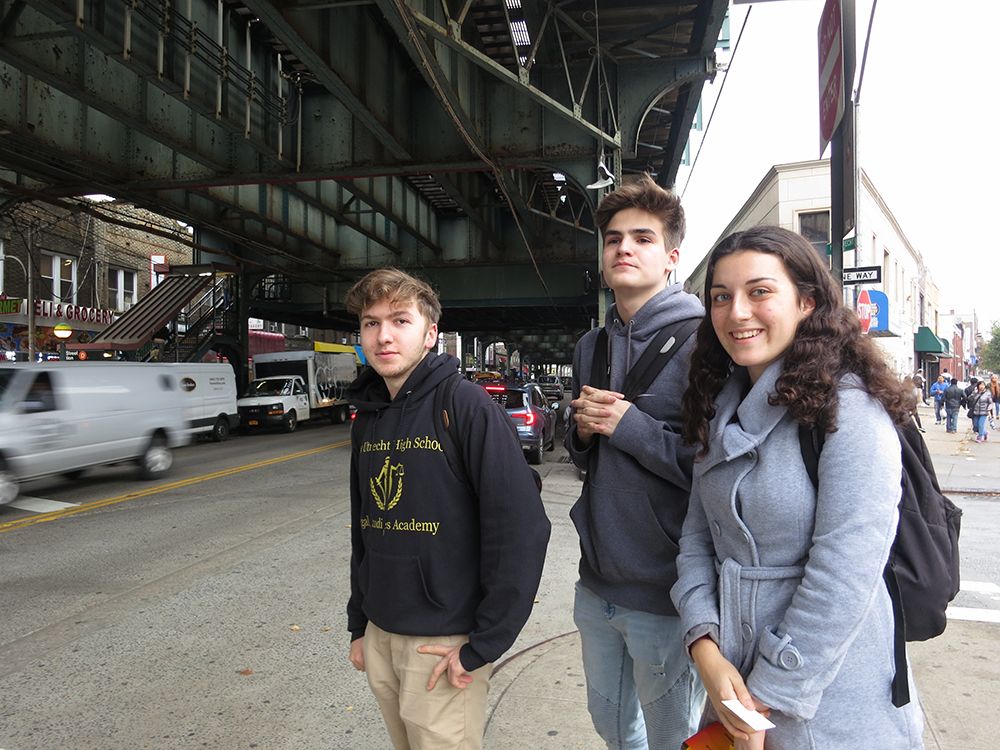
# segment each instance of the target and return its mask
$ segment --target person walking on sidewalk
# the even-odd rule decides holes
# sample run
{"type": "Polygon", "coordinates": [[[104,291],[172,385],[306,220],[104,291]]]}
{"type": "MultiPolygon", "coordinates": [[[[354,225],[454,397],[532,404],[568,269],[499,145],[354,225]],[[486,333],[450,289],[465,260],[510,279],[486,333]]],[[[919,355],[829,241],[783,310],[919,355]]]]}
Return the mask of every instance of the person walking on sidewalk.
{"type": "Polygon", "coordinates": [[[930,388],[930,393],[934,400],[935,416],[935,424],[942,425],[942,410],[944,406],[944,394],[950,384],[945,382],[944,376],[939,376],[935,382],[930,388]]]}
{"type": "Polygon", "coordinates": [[[910,418],[911,398],[888,368],[875,343],[866,336],[813,247],[799,235],[778,227],[760,226],[725,237],[710,254],[704,290],[710,309],[699,330],[683,407],[683,436],[699,448],[689,509],[680,543],[679,578],[671,593],[682,617],[684,638],[708,691],[711,711],[734,737],[736,750],[789,750],[871,747],[917,750],[923,747],[920,704],[911,684],[911,701],[899,709],[893,705],[891,685],[895,674],[893,605],[882,575],[896,535],[902,463],[899,439],[893,426],[910,418]],[[814,486],[801,453],[800,427],[826,432],[814,486]],[[731,699],[768,714],[774,728],[756,732],[722,703],[731,699]]]}
{"type": "Polygon", "coordinates": [[[913,384],[917,388],[919,401],[925,405],[928,405],[926,393],[924,389],[925,383],[924,375],[922,370],[918,370],[913,374],[912,379],[913,384]]]}
{"type": "Polygon", "coordinates": [[[396,269],[379,269],[365,276],[346,294],[346,309],[359,315],[361,344],[369,365],[349,388],[349,397],[358,410],[351,437],[351,593],[347,608],[351,663],[366,674],[396,750],[478,750],[482,747],[491,664],[511,646],[529,616],[540,580],[550,528],[535,482],[506,413],[479,387],[461,377],[456,357],[434,354],[441,306],[429,285],[396,269]],[[440,407],[448,407],[459,467],[454,467],[441,446],[448,423],[440,415],[440,407]],[[435,396],[441,387],[451,400],[435,396]]]}
{"type": "Polygon", "coordinates": [[[977,435],[976,442],[985,442],[988,438],[988,418],[991,412],[992,400],[990,392],[986,387],[986,381],[979,381],[976,386],[977,390],[968,397],[969,413],[973,421],[975,431],[977,435]]]}
{"type": "Polygon", "coordinates": [[[905,376],[902,382],[902,385],[905,392],[910,394],[911,408],[911,417],[917,425],[918,430],[922,433],[926,432],[923,427],[920,419],[918,405],[921,399],[921,391],[916,385],[915,381],[909,376],[905,376]]]}
{"type": "Polygon", "coordinates": [[[953,434],[957,432],[958,416],[960,409],[965,405],[965,396],[957,378],[952,378],[950,386],[946,389],[944,399],[946,418],[946,431],[953,434]]]}
{"type": "Polygon", "coordinates": [[[996,373],[991,375],[989,383],[989,389],[993,406],[992,409],[992,415],[996,424],[996,428],[1000,430],[1000,379],[996,373]]]}
{"type": "Polygon", "coordinates": [[[977,377],[974,376],[970,378],[970,384],[964,390],[965,402],[964,406],[968,409],[966,414],[972,423],[972,429],[975,434],[976,431],[976,421],[972,413],[971,404],[972,403],[971,398],[977,390],[979,381],[977,377]]]}
{"type": "Polygon", "coordinates": [[[704,702],[703,689],[682,645],[680,623],[668,591],[676,579],[677,542],[688,504],[693,450],[682,444],[680,433],[680,400],[686,381],[693,336],[673,344],[680,347],[645,390],[626,401],[627,377],[661,329],[704,314],[700,300],[667,280],[677,265],[685,228],[684,213],[678,198],[645,176],[607,195],[597,209],[597,220],[603,238],[602,273],[616,297],[606,319],[606,367],[593,367],[600,331],[590,330],[576,345],[573,369],[573,418],[565,443],[574,465],[587,472],[583,492],[570,513],[580,537],[581,555],[573,616],[580,633],[589,709],[593,726],[609,748],[628,750],[673,750],[696,731],[704,702]]]}

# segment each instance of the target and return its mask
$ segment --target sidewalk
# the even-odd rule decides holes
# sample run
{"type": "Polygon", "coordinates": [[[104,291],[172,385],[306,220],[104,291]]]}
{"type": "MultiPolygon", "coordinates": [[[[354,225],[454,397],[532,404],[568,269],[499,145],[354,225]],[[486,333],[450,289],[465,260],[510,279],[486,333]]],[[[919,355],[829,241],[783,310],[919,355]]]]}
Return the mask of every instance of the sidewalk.
{"type": "MultiPolygon", "coordinates": [[[[543,495],[553,528],[544,577],[532,618],[507,658],[496,666],[490,694],[484,750],[603,750],[604,746],[593,730],[587,710],[579,638],[572,621],[573,588],[579,552],[578,541],[568,513],[582,486],[573,465],[557,462],[563,451],[559,450],[545,456],[543,495]]],[[[995,730],[987,707],[1000,705],[1000,662],[993,656],[1000,651],[1000,626],[973,622],[952,621],[944,635],[926,643],[909,644],[908,649],[925,716],[925,743],[927,750],[994,750],[995,730]]],[[[946,434],[944,425],[935,425],[933,409],[920,406],[920,415],[942,489],[960,506],[963,495],[1000,495],[1000,431],[984,444],[975,444],[968,418],[960,417],[958,435],[946,434]]]]}

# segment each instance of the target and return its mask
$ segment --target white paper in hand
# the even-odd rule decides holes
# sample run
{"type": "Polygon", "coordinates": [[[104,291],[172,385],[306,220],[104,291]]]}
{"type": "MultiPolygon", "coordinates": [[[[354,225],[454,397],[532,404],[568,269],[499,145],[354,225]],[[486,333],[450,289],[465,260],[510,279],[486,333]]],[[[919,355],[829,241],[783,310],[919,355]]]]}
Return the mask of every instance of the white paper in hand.
{"type": "Polygon", "coordinates": [[[738,700],[732,699],[727,700],[723,700],[722,704],[756,731],[770,729],[776,726],[760,713],[754,710],[745,708],[738,700]]]}

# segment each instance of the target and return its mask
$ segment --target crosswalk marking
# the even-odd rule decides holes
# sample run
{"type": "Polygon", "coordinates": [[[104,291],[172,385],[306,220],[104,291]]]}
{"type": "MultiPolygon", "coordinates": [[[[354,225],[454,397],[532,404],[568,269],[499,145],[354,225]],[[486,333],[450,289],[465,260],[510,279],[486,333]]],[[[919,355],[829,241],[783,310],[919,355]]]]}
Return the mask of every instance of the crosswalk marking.
{"type": "Polygon", "coordinates": [[[951,620],[957,620],[977,622],[1000,623],[1000,610],[949,606],[947,610],[947,617],[951,620]]]}
{"type": "Polygon", "coordinates": [[[1000,594],[1000,586],[991,582],[970,581],[962,580],[960,589],[965,592],[987,594],[995,595],[1000,594]]]}
{"type": "Polygon", "coordinates": [[[22,495],[12,502],[8,504],[10,507],[36,513],[44,513],[61,510],[79,505],[78,503],[69,503],[22,495]]]}

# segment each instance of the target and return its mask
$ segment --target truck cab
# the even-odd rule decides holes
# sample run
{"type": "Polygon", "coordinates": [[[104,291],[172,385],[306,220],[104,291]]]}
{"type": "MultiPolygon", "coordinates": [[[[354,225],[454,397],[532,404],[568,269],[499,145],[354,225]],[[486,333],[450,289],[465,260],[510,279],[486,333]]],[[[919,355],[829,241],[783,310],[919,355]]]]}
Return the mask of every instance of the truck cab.
{"type": "Polygon", "coordinates": [[[255,379],[249,385],[245,396],[237,401],[242,426],[246,429],[270,427],[280,427],[286,432],[294,432],[299,421],[310,419],[310,404],[306,384],[299,375],[279,375],[255,379]]]}

